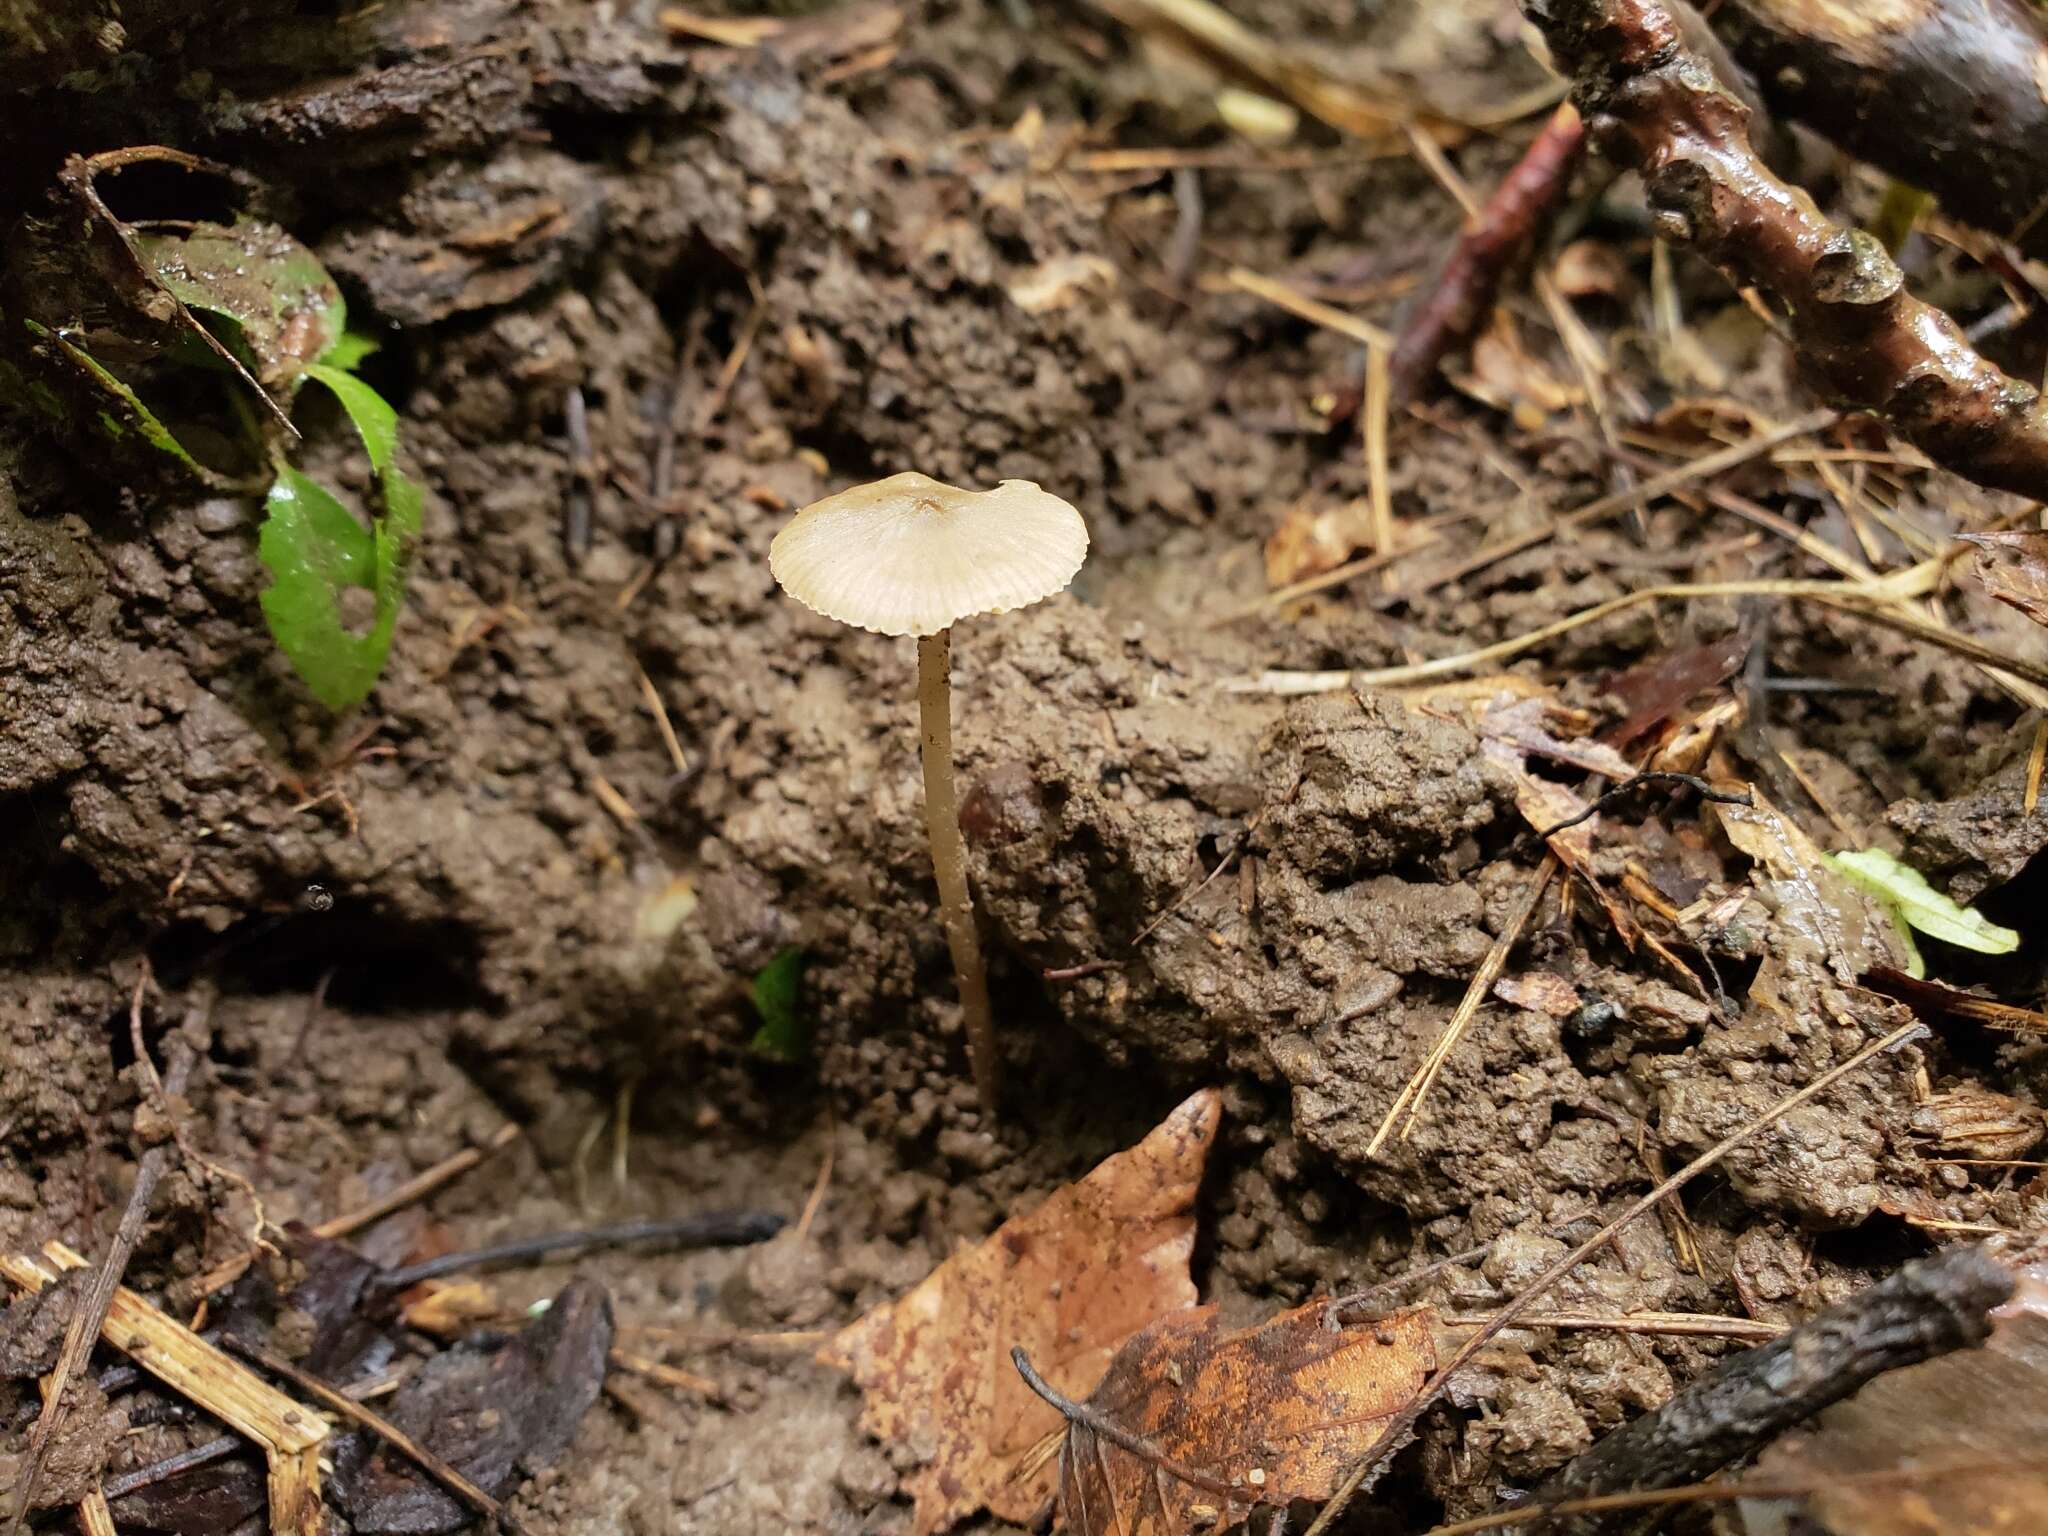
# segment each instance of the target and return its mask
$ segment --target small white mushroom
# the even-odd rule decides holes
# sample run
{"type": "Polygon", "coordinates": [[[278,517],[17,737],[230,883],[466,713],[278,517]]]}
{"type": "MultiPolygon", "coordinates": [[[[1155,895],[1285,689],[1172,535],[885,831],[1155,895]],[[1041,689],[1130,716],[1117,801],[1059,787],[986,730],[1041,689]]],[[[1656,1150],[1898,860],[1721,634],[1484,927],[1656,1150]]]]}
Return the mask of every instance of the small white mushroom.
{"type": "Polygon", "coordinates": [[[967,881],[966,855],[958,821],[950,722],[950,630],[961,618],[1025,607],[1066,588],[1087,556],[1087,529],[1076,509],[1028,481],[1010,480],[987,492],[964,490],[916,473],[903,473],[841,492],[803,508],[770,544],[770,571],[788,594],[825,617],[881,634],[917,636],[919,698],[927,826],[949,947],[958,978],[976,1086],[984,1110],[994,1113],[998,1084],[993,1022],[967,881]]]}

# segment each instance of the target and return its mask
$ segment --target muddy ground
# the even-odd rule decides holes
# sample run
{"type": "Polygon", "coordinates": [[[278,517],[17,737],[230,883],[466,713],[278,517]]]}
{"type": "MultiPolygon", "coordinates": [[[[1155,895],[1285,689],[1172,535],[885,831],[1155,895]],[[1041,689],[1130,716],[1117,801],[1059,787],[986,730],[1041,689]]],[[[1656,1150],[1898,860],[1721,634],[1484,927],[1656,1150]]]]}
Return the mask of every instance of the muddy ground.
{"type": "MultiPolygon", "coordinates": [[[[1459,211],[1418,162],[1305,129],[1308,168],[1201,171],[1199,241],[1176,277],[1173,175],[1077,169],[1076,148],[1202,145],[1244,162],[1194,81],[1082,6],[912,3],[901,30],[831,12],[778,52],[671,36],[648,4],[395,3],[340,15],[255,1],[197,23],[174,5],[44,21],[44,55],[4,65],[8,221],[45,194],[64,155],[150,141],[202,151],[249,171],[385,340],[366,375],[399,404],[427,533],[391,665],[368,706],[336,722],[305,697],[262,628],[252,502],[128,485],[19,415],[0,423],[0,1242],[103,1244],[133,1176],[128,995],[148,961],[150,1038],[183,1027],[206,1051],[183,1105],[188,1138],[250,1181],[273,1222],[347,1210],[511,1121],[525,1134],[490,1167],[358,1239],[375,1258],[618,1217],[748,1205],[794,1215],[832,1162],[814,1226],[754,1251],[680,1257],[613,1253],[499,1277],[519,1305],[583,1271],[611,1286],[629,1344],[718,1380],[724,1405],[635,1382],[515,1504],[536,1532],[907,1531],[900,1448],[865,1441],[850,1388],[789,1341],[686,1346],[634,1327],[756,1334],[845,1322],[1156,1122],[1192,1085],[1223,1085],[1227,1123],[1202,1204],[1197,1283],[1246,1317],[1501,1238],[1425,1294],[1466,1313],[1506,1297],[1615,1206],[1895,1020],[1809,953],[1766,890],[1679,976],[1618,940],[1587,895],[1541,902],[1510,969],[1562,975],[1588,1006],[1564,1016],[1492,1002],[1452,1058],[1411,1139],[1365,1144],[1451,1013],[1535,870],[1508,774],[1462,720],[1351,689],[1298,701],[1225,686],[1262,668],[1374,667],[1489,643],[1649,582],[1828,573],[1781,540],[1676,504],[1427,590],[1427,571],[1616,485],[1583,406],[1514,414],[1453,392],[1394,431],[1395,513],[1443,538],[1388,598],[1368,580],[1289,610],[1223,622],[1267,588],[1261,548],[1293,507],[1364,493],[1355,431],[1322,431],[1309,404],[1350,377],[1351,346],[1219,281],[1241,264],[1390,323],[1456,231],[1459,211]],[[909,644],[838,629],[777,593],[764,554],[788,510],[851,481],[911,467],[966,484],[1031,477],[1082,508],[1095,548],[1071,594],[958,635],[958,741],[1010,1084],[1000,1122],[976,1110],[922,836],[909,644]],[[745,981],[788,944],[804,946],[814,1051],[796,1067],[752,1055],[745,981]],[[587,558],[564,552],[568,389],[583,390],[602,481],[587,558]],[[643,671],[678,733],[680,772],[642,696],[643,671]]],[[[1752,626],[1781,758],[1744,768],[1825,843],[1889,846],[2029,937],[2008,961],[1941,952],[1942,974],[2037,1006],[2041,815],[2020,807],[2034,718],[1969,665],[1838,617],[1717,600],[1636,612],[1545,646],[1514,667],[1608,722],[1612,674],[1752,626]]],[[[1560,1303],[1798,1318],[1954,1230],[2039,1225],[2048,1191],[2030,1170],[1953,1165],[1930,1096],[1990,1089],[2037,1141],[2044,1053],[1977,1030],[1910,1046],[1757,1141],[1570,1283],[1560,1303]]],[[[1435,1413],[1355,1529],[1401,1530],[1491,1507],[1702,1369],[1724,1342],[1534,1333],[1435,1413]]],[[[1635,419],[1709,395],[1782,416],[1808,407],[1782,350],[1710,271],[1679,258],[1672,281],[1719,377],[1688,377],[1643,328],[1652,263],[1626,182],[1590,218],[1622,276],[1580,306],[1616,365],[1610,395],[1635,419]]],[[[1259,8],[1258,24],[1341,65],[1403,68],[1450,107],[1541,83],[1511,20],[1292,2],[1259,8]]],[[[1745,884],[1747,866],[1695,805],[1648,798],[1605,819],[1598,868],[1615,885],[1631,861],[1674,907],[1745,884]]],[[[129,1276],[154,1293],[238,1249],[254,1215],[246,1193],[175,1172],[129,1276]]],[[[1898,516],[1942,532],[2011,508],[1938,473],[1896,473],[1898,516]]],[[[1849,538],[1825,485],[1796,463],[1737,482],[1827,539],[1849,538]]],[[[161,1424],[74,1447],[74,1481],[152,1461],[200,1431],[161,1424]]],[[[1962,591],[1944,600],[1999,645],[2035,646],[2023,620],[1962,591]]],[[[1481,187],[1514,158],[1527,122],[1453,151],[1481,187]]],[[[313,415],[306,460],[357,484],[340,418],[313,415]]],[[[1515,299],[1528,344],[1570,377],[1534,300],[1515,299]]]]}

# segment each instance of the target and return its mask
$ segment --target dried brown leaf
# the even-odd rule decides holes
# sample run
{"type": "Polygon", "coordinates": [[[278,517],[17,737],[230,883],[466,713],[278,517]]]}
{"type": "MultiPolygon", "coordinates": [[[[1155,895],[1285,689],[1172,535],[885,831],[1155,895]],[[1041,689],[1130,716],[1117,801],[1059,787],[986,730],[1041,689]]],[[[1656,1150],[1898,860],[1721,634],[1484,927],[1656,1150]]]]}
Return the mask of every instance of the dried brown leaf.
{"type": "Polygon", "coordinates": [[[1112,1157],[1026,1215],[1011,1219],[978,1246],[954,1256],[907,1295],[872,1310],[828,1341],[818,1359],[850,1373],[864,1392],[863,1428],[878,1438],[925,1452],[925,1464],[907,1478],[918,1536],[945,1529],[985,1506],[1004,1519],[1028,1524],[1056,1490],[1056,1472],[1050,1461],[1026,1467],[1031,1450],[1061,1430],[1061,1415],[1024,1385],[1008,1358],[1013,1345],[1025,1349],[1053,1388],[1075,1398],[1095,1387],[1118,1346],[1156,1318],[1192,1306],[1196,1293],[1187,1271],[1194,1240],[1194,1199],[1221,1114],[1220,1094],[1206,1089],[1184,1102],[1138,1145],[1112,1157]]]}
{"type": "Polygon", "coordinates": [[[1223,1333],[1214,1305],[1163,1319],[1126,1344],[1085,1406],[1086,1416],[1070,1422],[1060,1461],[1060,1510],[1066,1527],[1078,1536],[1169,1536],[1230,1527],[1258,1507],[1329,1498],[1345,1468],[1373,1442],[1386,1420],[1413,1401],[1435,1366],[1432,1308],[1414,1308],[1341,1330],[1327,1326],[1328,1306],[1315,1301],[1240,1332],[1223,1333]],[[1114,1438],[1099,1427],[1106,1423],[1122,1433],[1114,1438]]]}
{"type": "Polygon", "coordinates": [[[1514,1006],[1558,1018],[1569,1017],[1583,1005],[1577,988],[1562,976],[1546,971],[1531,971],[1503,977],[1493,986],[1494,995],[1514,1006]]]}
{"type": "Polygon", "coordinates": [[[2021,611],[2037,623],[2048,625],[2048,531],[2017,530],[1958,535],[1978,548],[1975,566],[1977,577],[1991,596],[2021,611]]]}

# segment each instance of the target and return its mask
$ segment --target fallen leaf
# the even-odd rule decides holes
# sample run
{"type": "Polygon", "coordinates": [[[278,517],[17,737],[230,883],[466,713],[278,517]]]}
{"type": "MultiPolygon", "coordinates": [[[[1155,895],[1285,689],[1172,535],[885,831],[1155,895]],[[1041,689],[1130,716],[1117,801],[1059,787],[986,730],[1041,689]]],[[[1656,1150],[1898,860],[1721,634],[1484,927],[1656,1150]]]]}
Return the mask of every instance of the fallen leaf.
{"type": "Polygon", "coordinates": [[[1831,863],[1803,829],[1777,809],[1754,785],[1747,785],[1753,803],[1747,807],[1718,803],[1712,806],[1731,844],[1757,862],[1776,887],[1776,908],[1787,929],[1804,939],[1845,984],[1883,960],[1882,939],[1872,933],[1868,901],[1860,888],[1831,863]]]}
{"type": "Polygon", "coordinates": [[[1461,391],[1483,403],[1508,412],[1519,429],[1536,431],[1553,415],[1585,399],[1582,389],[1565,384],[1546,364],[1525,349],[1513,321],[1505,310],[1496,309],[1489,327],[1474,340],[1471,350],[1471,375],[1452,380],[1461,391]]]}
{"type": "Polygon", "coordinates": [[[1223,1334],[1215,1305],[1160,1320],[1125,1345],[1068,1429],[1060,1460],[1060,1514],[1068,1529],[1080,1536],[1167,1536],[1232,1527],[1260,1506],[1281,1507],[1296,1499],[1326,1500],[1344,1471],[1375,1440],[1384,1422],[1412,1402],[1435,1367],[1431,1308],[1409,1308],[1345,1330],[1329,1328],[1325,1303],[1313,1302],[1241,1331],[1223,1334]]]}
{"type": "Polygon", "coordinates": [[[1719,640],[1663,655],[1606,679],[1605,688],[1629,710],[1624,720],[1607,732],[1604,738],[1612,746],[1624,747],[1675,716],[1689,700],[1708,689],[1715,688],[1741,668],[1751,648],[1752,636],[1745,630],[1736,630],[1719,640]]]}
{"type": "Polygon", "coordinates": [[[875,1308],[836,1335],[818,1354],[821,1362],[849,1372],[864,1392],[863,1428],[880,1440],[920,1451],[925,1463],[907,1478],[918,1536],[929,1536],[984,1508],[1021,1525],[1032,1520],[1057,1490],[1052,1463],[1023,1467],[1035,1446],[1059,1433],[1061,1416],[1027,1387],[1010,1364],[1010,1347],[1023,1347],[1056,1390],[1075,1397],[1094,1389],[1118,1346],[1157,1317],[1192,1306],[1197,1296],[1187,1270],[1195,1235],[1194,1199],[1221,1114],[1221,1094],[1206,1089],[1185,1101],[1138,1145],[1108,1159],[1028,1214],[1010,1219],[976,1247],[955,1255],[906,1296],[875,1308]]]}
{"type": "Polygon", "coordinates": [[[1998,1160],[2021,1158],[2048,1135],[2048,1124],[2040,1107],[1976,1084],[1967,1083],[1929,1098],[1914,1108],[1908,1127],[1913,1135],[1930,1143],[1933,1149],[1954,1157],[1998,1160]]]}
{"type": "Polygon", "coordinates": [[[1364,514],[1359,506],[1335,505],[1311,497],[1292,505],[1263,546],[1268,586],[1277,589],[1336,568],[1371,543],[1364,514]]]}
{"type": "Polygon", "coordinates": [[[2037,623],[2048,625],[2048,532],[2033,530],[1962,534],[1958,537],[1979,547],[1974,570],[1989,595],[2023,612],[2037,623]]]}
{"type": "Polygon", "coordinates": [[[1566,245],[1559,253],[1552,267],[1552,279],[1561,293],[1572,298],[1598,297],[1619,298],[1632,286],[1628,272],[1621,258],[1607,241],[1579,240],[1566,245]]]}
{"type": "Polygon", "coordinates": [[[1493,986],[1494,995],[1514,1006],[1558,1018],[1569,1017],[1580,1009],[1583,1002],[1576,987],[1563,977],[1548,971],[1531,971],[1502,977],[1493,986]]]}

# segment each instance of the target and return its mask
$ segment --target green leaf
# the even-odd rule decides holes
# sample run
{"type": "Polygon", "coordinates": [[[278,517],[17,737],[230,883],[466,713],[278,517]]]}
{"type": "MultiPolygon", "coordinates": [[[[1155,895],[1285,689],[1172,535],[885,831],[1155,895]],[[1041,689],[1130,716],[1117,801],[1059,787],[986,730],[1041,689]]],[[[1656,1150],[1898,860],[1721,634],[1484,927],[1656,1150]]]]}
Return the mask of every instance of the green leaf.
{"type": "MultiPolygon", "coordinates": [[[[1910,928],[1963,949],[1986,954],[2009,954],[2018,948],[2022,937],[2017,931],[1994,924],[1973,909],[1964,907],[1931,886],[1920,872],[1880,849],[1828,855],[1831,864],[1883,903],[1903,932],[1910,928]]],[[[1916,977],[1925,975],[1914,945],[1908,936],[1909,972],[1916,977]]]]}
{"type": "Polygon", "coordinates": [[[349,331],[339,337],[315,362],[347,372],[354,372],[365,359],[381,348],[381,341],[367,332],[349,331]]]}
{"type": "Polygon", "coordinates": [[[325,386],[336,396],[353,423],[381,480],[391,475],[397,445],[397,412],[382,396],[359,378],[330,364],[314,363],[305,368],[307,377],[325,386]]]}
{"type": "Polygon", "coordinates": [[[802,1007],[802,975],[808,957],[802,947],[791,945],[781,948],[751,983],[749,996],[761,1023],[749,1046],[754,1053],[790,1065],[801,1061],[810,1053],[810,1022],[802,1007]]]}
{"type": "Polygon", "coordinates": [[[368,530],[327,491],[295,469],[283,467],[268,500],[268,515],[259,539],[259,556],[275,578],[260,597],[272,633],[316,698],[336,713],[360,703],[381,676],[405,593],[411,558],[421,533],[423,497],[420,487],[396,467],[397,413],[379,394],[359,379],[329,364],[308,364],[305,374],[333,392],[358,432],[378,478],[385,514],[368,530]],[[348,587],[367,587],[374,596],[373,618],[366,633],[351,633],[341,621],[341,597],[348,587]]]}
{"type": "Polygon", "coordinates": [[[211,485],[219,477],[198,463],[162,422],[126,384],[75,343],[31,319],[24,322],[30,333],[54,343],[60,354],[113,398],[111,407],[100,412],[97,418],[101,431],[111,438],[137,437],[171,457],[211,485]]]}
{"type": "Polygon", "coordinates": [[[173,233],[129,232],[126,238],[159,284],[191,310],[222,317],[231,324],[223,338],[265,386],[287,396],[309,363],[327,354],[346,334],[346,306],[337,286],[313,253],[275,224],[240,217],[230,226],[201,222],[173,233]]]}
{"type": "Polygon", "coordinates": [[[258,556],[274,578],[259,598],[273,636],[317,700],[336,713],[359,703],[375,683],[387,655],[398,608],[379,593],[375,615],[366,633],[351,633],[342,621],[341,596],[350,587],[378,588],[382,536],[364,528],[329,492],[296,469],[284,465],[267,499],[267,516],[259,535],[258,556]]]}

